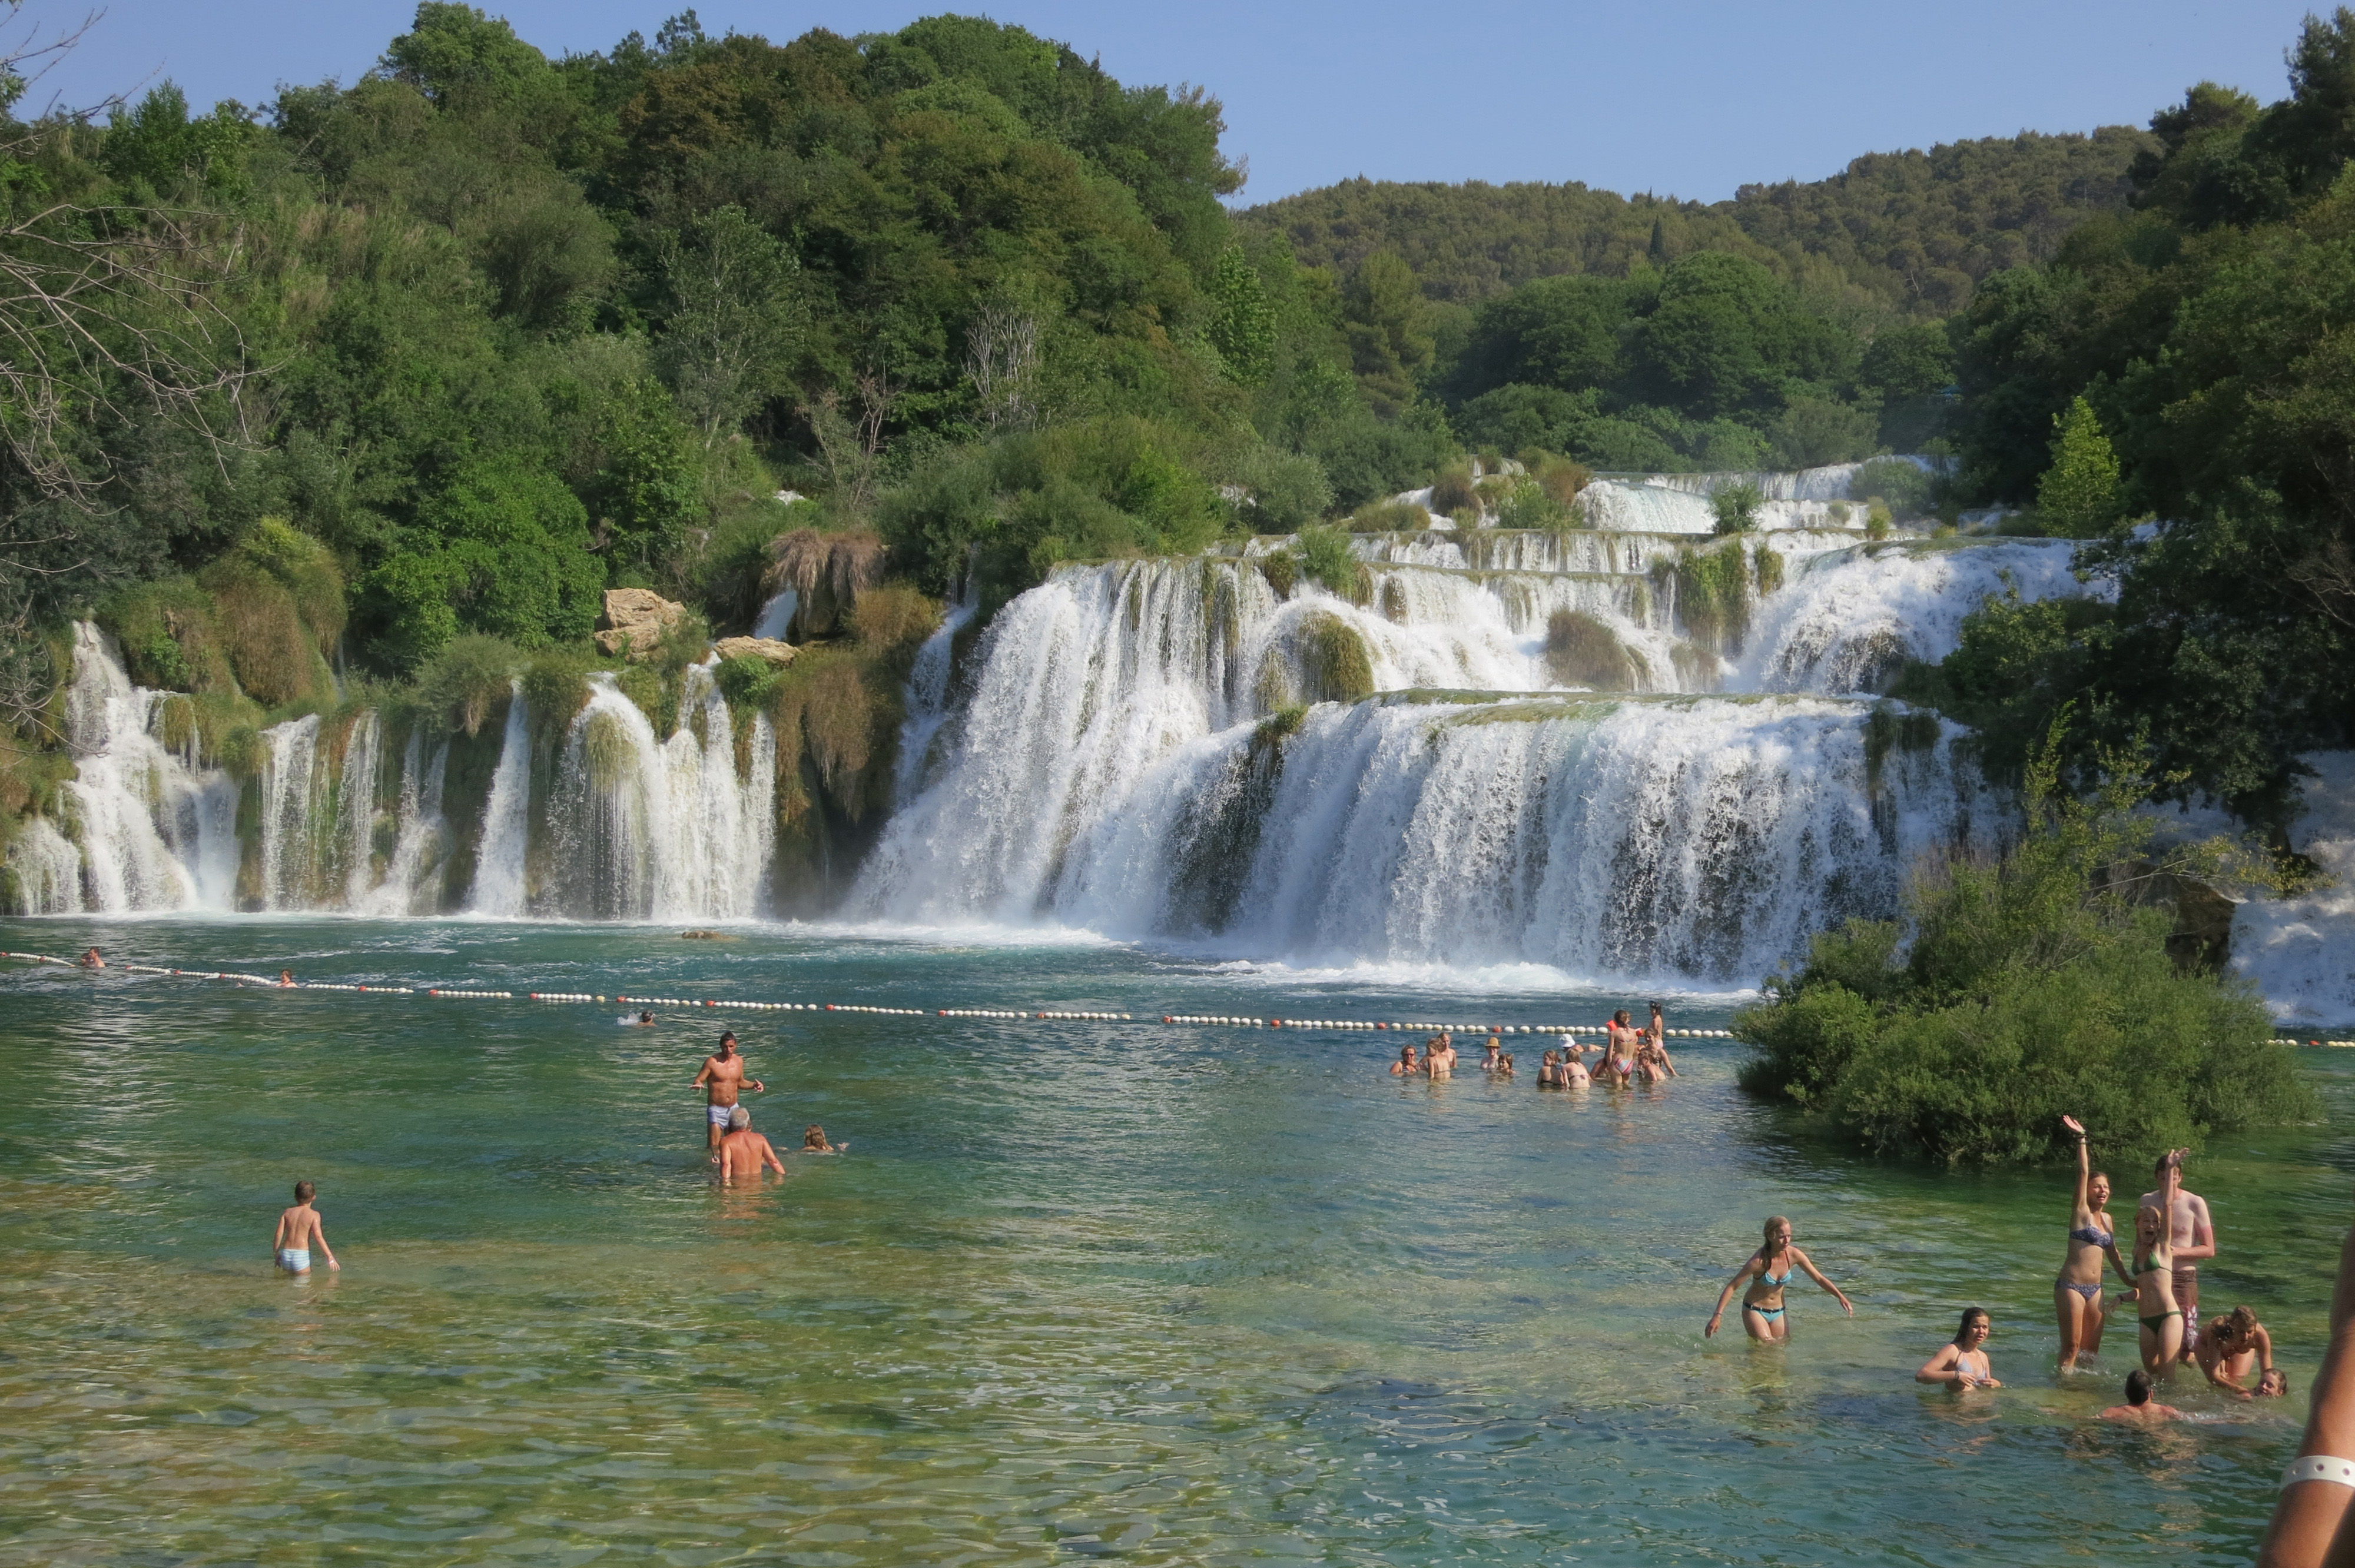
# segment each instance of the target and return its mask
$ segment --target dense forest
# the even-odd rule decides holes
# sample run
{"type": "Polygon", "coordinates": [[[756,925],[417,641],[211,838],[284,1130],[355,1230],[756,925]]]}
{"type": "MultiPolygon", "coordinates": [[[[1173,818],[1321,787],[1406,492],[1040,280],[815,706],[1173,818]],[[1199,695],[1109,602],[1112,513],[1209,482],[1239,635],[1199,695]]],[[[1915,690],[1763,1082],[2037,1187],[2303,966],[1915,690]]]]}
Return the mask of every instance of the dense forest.
{"type": "MultiPolygon", "coordinates": [[[[238,767],[261,724],[371,693],[471,736],[517,678],[552,713],[611,652],[590,640],[607,588],[654,588],[717,633],[741,631],[781,584],[804,590],[800,660],[730,662],[730,696],[775,712],[814,801],[846,821],[878,807],[905,661],[954,591],[994,608],[1061,560],[1173,551],[1359,515],[1485,451],[1540,469],[1742,470],[1921,450],[1952,457],[1935,504],[2009,503],[2026,527],[2084,537],[2084,570],[2116,578],[2117,605],[1988,606],[1945,666],[1906,672],[1903,693],[1988,727],[1991,768],[2018,769],[2003,741],[2070,713],[2081,780],[2103,747],[2147,746],[2163,795],[2214,794],[2257,821],[2280,822],[2304,748],[2355,740],[2346,641],[2355,610],[2355,540],[2345,502],[2355,424],[2339,361],[2355,308],[2355,16],[2310,20],[2291,53],[2291,95],[2270,107],[2205,83],[2140,131],[2009,138],[1862,158],[1830,181],[1753,187],[1713,207],[1554,186],[1346,185],[1232,214],[1241,178],[1213,98],[1118,82],[1068,47],[982,19],[935,16],[886,36],[709,37],[690,11],[602,52],[551,59],[480,9],[430,0],[365,77],[199,111],[167,83],[104,112],[0,120],[0,818],[37,805],[60,775],[57,696],[70,618],[95,614],[144,683],[188,694],[205,754],[238,767]]],[[[632,675],[659,709],[677,656],[632,675]]],[[[0,108],[23,100],[22,67],[0,73],[0,108]]]]}

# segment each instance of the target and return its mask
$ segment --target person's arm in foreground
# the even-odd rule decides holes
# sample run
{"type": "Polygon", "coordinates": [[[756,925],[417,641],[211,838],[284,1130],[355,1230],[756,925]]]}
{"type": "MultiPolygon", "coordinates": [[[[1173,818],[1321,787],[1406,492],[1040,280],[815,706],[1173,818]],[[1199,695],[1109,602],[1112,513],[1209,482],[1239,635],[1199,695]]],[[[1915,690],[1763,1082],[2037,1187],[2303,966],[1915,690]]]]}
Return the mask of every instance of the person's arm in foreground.
{"type": "MultiPolygon", "coordinates": [[[[2296,1456],[2350,1460],[2349,1470],[2355,1473],[2355,1231],[2343,1244],[2331,1308],[2331,1330],[2322,1365],[2312,1392],[2310,1414],[2296,1456]]],[[[2341,1530],[2355,1487],[2323,1479],[2305,1479],[2284,1487],[2256,1561],[2257,1568],[2355,1568],[2355,1537],[2341,1530]]]]}

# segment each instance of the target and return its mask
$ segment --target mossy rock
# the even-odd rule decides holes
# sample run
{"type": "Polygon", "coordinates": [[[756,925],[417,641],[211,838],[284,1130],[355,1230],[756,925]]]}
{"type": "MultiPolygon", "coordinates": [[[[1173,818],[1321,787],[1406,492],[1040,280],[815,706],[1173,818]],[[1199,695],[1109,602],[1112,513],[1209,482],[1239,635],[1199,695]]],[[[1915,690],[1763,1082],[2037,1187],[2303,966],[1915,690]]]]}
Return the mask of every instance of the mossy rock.
{"type": "Polygon", "coordinates": [[[1549,619],[1543,655],[1550,677],[1556,684],[1607,692],[1629,691],[1637,684],[1641,670],[1611,626],[1584,612],[1566,609],[1554,611],[1549,619]]]}
{"type": "Polygon", "coordinates": [[[1337,616],[1321,611],[1305,616],[1295,634],[1301,680],[1301,699],[1309,703],[1324,702],[1356,703],[1370,696],[1375,691],[1369,654],[1361,634],[1337,616]]]}

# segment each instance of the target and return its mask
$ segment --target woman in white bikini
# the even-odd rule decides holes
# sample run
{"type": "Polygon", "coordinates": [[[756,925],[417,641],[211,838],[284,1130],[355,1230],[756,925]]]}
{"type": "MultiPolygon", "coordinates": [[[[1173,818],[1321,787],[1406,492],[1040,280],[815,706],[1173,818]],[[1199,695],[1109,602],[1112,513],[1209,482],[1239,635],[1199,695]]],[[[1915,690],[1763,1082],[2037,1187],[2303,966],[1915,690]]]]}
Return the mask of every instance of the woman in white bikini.
{"type": "Polygon", "coordinates": [[[2128,1284],[2132,1277],[2115,1245],[2115,1227],[2106,1210],[2112,1189],[2107,1174],[2091,1170],[2086,1130],[2073,1117],[2062,1117],[2062,1125],[2075,1136],[2078,1169],[2068,1250],[2052,1291],[2060,1335],[2059,1367],[2063,1372],[2073,1370],[2080,1354],[2098,1354],[2105,1325],[2104,1281],[2105,1259],[2128,1284]]]}
{"type": "Polygon", "coordinates": [[[1853,1306],[1837,1286],[1821,1274],[1803,1252],[1792,1245],[1792,1225],[1786,1218],[1775,1215],[1764,1223],[1764,1243],[1724,1287],[1705,1330],[1705,1337],[1713,1337],[1720,1327],[1724,1308],[1735,1290],[1747,1285],[1741,1308],[1743,1330],[1754,1342],[1786,1343],[1789,1330],[1783,1288],[1802,1271],[1824,1290],[1838,1298],[1848,1314],[1853,1317],[1853,1306]]]}
{"type": "Polygon", "coordinates": [[[1994,1376],[1984,1345],[1991,1333],[1991,1318],[1985,1308],[1974,1307],[1964,1311],[1956,1334],[1915,1373],[1918,1383],[1944,1383],[1958,1392],[1976,1387],[1993,1388],[2002,1386],[1994,1376]]]}

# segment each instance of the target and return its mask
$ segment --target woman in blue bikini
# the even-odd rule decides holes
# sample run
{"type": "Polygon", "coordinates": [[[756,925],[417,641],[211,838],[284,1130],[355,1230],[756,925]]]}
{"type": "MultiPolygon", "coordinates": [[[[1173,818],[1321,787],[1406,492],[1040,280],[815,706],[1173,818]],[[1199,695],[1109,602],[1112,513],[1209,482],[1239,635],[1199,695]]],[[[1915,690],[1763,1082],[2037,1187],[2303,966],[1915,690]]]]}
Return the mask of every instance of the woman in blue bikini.
{"type": "Polygon", "coordinates": [[[1783,1290],[1799,1271],[1838,1299],[1851,1317],[1853,1305],[1792,1243],[1792,1228],[1788,1219],[1777,1215],[1764,1223],[1764,1244],[1726,1285],[1705,1330],[1705,1337],[1713,1337],[1720,1328],[1723,1310],[1735,1290],[1748,1284],[1741,1307],[1742,1325],[1751,1340],[1775,1343],[1787,1342],[1789,1329],[1783,1290]]]}
{"type": "Polygon", "coordinates": [[[2106,1210],[2112,1189],[2106,1174],[2091,1170],[2086,1130],[2073,1117],[2062,1117],[2062,1125],[2075,1136],[2078,1171],[2067,1255],[2054,1285],[2053,1294],[2060,1335],[2059,1370],[2073,1371],[2079,1354],[2098,1354],[2105,1321],[2103,1297],[2105,1261],[2115,1266],[2120,1277],[2131,1283],[2132,1277],[2115,1245],[2115,1226],[2106,1210]]]}

